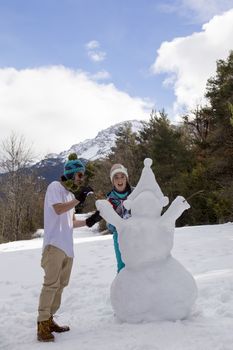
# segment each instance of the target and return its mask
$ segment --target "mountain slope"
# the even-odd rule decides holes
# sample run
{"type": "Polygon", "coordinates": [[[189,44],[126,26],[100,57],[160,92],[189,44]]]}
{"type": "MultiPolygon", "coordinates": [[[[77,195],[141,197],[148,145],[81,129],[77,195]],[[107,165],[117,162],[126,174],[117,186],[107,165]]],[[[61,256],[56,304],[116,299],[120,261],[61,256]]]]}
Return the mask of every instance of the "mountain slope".
{"type": "MultiPolygon", "coordinates": [[[[65,160],[69,154],[74,152],[77,153],[79,158],[83,158],[89,160],[94,160],[106,157],[109,153],[111,149],[115,144],[116,134],[120,127],[125,127],[126,123],[130,123],[132,128],[132,132],[138,132],[142,127],[142,122],[135,120],[130,120],[132,121],[127,121],[116,124],[108,128],[98,132],[97,136],[93,139],[88,139],[84,141],[74,145],[68,150],[64,151],[57,155],[53,154],[53,158],[60,158],[65,160]]],[[[46,156],[50,158],[50,155],[46,156]]]]}
{"type": "Polygon", "coordinates": [[[126,123],[130,123],[132,128],[132,132],[137,132],[142,128],[143,122],[135,120],[131,120],[116,124],[106,129],[99,132],[95,138],[86,140],[77,144],[73,145],[69,149],[58,154],[53,153],[46,156],[46,158],[37,163],[32,166],[32,169],[36,169],[37,175],[43,177],[48,183],[59,178],[63,171],[64,163],[70,153],[77,153],[78,157],[82,159],[89,160],[95,160],[99,159],[104,158],[110,153],[112,147],[115,145],[116,135],[120,127],[124,127],[126,123]]]}

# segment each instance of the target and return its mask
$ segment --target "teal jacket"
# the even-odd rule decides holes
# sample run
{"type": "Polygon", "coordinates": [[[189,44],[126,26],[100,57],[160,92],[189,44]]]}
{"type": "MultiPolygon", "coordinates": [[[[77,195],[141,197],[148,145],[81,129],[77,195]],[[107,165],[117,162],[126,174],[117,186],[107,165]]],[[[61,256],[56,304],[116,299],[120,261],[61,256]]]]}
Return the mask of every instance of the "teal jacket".
{"type": "Polygon", "coordinates": [[[119,273],[121,269],[125,267],[125,265],[123,261],[122,260],[121,253],[119,247],[118,238],[118,234],[116,229],[115,226],[111,225],[112,224],[107,224],[107,226],[109,230],[113,235],[113,237],[114,249],[117,262],[117,272],[119,273]]]}
{"type": "MultiPolygon", "coordinates": [[[[124,192],[119,192],[114,188],[107,194],[107,198],[112,205],[114,209],[122,218],[126,219],[131,216],[130,215],[130,211],[126,210],[123,205],[123,201],[125,201],[132,190],[128,182],[126,188],[124,192]]],[[[112,224],[107,224],[107,226],[109,230],[113,235],[114,248],[117,262],[117,272],[119,273],[121,269],[125,267],[125,265],[123,261],[122,262],[121,253],[119,247],[118,238],[118,234],[115,226],[111,225],[112,224]]]]}

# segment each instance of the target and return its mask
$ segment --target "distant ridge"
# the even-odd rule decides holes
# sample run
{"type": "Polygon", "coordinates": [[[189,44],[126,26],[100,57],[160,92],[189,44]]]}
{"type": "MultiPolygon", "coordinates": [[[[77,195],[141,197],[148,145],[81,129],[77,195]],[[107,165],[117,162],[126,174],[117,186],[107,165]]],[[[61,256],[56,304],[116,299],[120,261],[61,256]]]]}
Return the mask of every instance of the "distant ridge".
{"type": "Polygon", "coordinates": [[[48,182],[58,180],[63,172],[64,163],[70,153],[77,153],[78,157],[83,159],[87,161],[101,159],[105,158],[111,152],[111,148],[115,145],[116,135],[120,127],[124,127],[127,123],[131,123],[132,131],[137,132],[142,129],[143,123],[142,121],[134,120],[130,120],[124,122],[118,123],[110,127],[99,132],[95,138],[86,140],[77,144],[73,145],[69,149],[58,154],[54,153],[49,154],[42,160],[32,165],[31,169],[36,169],[37,175],[43,178],[48,182]]]}

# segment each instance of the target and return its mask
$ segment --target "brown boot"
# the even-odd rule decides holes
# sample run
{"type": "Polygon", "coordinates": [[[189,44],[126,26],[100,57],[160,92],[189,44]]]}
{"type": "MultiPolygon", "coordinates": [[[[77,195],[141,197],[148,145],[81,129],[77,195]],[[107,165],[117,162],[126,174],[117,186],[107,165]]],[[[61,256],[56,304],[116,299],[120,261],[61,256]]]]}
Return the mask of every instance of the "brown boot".
{"type": "Polygon", "coordinates": [[[69,326],[59,326],[54,320],[52,315],[49,320],[50,324],[50,330],[51,332],[55,332],[60,333],[65,332],[70,330],[69,326]]]}
{"type": "Polygon", "coordinates": [[[53,342],[54,340],[54,336],[51,332],[50,327],[50,320],[45,320],[47,321],[42,321],[37,323],[38,327],[37,332],[37,337],[38,341],[45,342],[53,342]]]}

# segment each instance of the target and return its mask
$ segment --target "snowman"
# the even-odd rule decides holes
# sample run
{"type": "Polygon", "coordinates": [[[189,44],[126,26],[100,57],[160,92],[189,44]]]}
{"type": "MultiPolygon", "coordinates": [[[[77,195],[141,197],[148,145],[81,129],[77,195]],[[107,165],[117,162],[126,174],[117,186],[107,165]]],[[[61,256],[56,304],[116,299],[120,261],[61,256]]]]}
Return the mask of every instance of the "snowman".
{"type": "Polygon", "coordinates": [[[173,243],[176,219],[183,213],[183,211],[191,207],[181,195],[176,198],[162,216],[161,211],[168,203],[168,198],[164,196],[151,169],[152,160],[148,158],[144,160],[144,167],[139,181],[136,187],[124,203],[125,208],[131,211],[131,217],[126,220],[121,218],[114,210],[108,200],[96,200],[96,206],[103,218],[117,228],[120,250],[125,266],[116,276],[111,286],[111,302],[116,316],[119,320],[132,323],[167,320],[177,320],[187,318],[197,297],[197,287],[192,276],[171,254],[173,243]]]}

